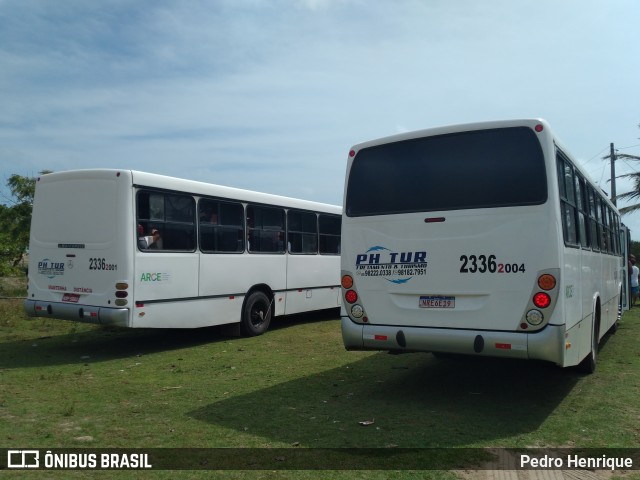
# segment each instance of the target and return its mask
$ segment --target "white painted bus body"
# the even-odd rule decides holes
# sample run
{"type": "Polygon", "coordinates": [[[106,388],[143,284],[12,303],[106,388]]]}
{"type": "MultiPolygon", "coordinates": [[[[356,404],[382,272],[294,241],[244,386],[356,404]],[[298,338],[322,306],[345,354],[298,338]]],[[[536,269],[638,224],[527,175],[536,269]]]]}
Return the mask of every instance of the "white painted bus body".
{"type": "Polygon", "coordinates": [[[29,255],[29,285],[25,308],[27,315],[139,328],[194,328],[240,322],[243,304],[248,294],[257,289],[269,294],[273,316],[338,307],[340,303],[339,278],[339,255],[305,255],[248,253],[246,247],[235,253],[203,253],[199,245],[188,251],[165,251],[142,250],[138,247],[139,220],[136,216],[136,195],[142,191],[174,194],[192,198],[194,203],[209,199],[256,205],[275,206],[284,210],[294,209],[340,216],[340,207],[136,171],[103,169],[62,172],[40,176],[36,185],[29,255]]]}
{"type": "MultiPolygon", "coordinates": [[[[617,322],[624,262],[618,255],[565,244],[555,162],[557,141],[544,121],[535,119],[454,126],[408,133],[357,145],[352,148],[348,163],[342,233],[342,275],[352,280],[354,286],[343,288],[343,296],[351,289],[358,297],[352,303],[344,296],[341,315],[344,346],[349,350],[383,350],[400,353],[418,351],[546,360],[565,367],[579,364],[590,352],[596,316],[599,327],[595,330],[598,340],[617,322]],[[376,174],[394,182],[389,172],[377,173],[363,163],[356,179],[351,178],[353,165],[363,151],[375,152],[377,147],[390,148],[420,139],[503,129],[511,127],[531,129],[539,143],[544,161],[544,180],[546,191],[535,204],[484,208],[467,208],[375,214],[375,208],[385,209],[383,202],[368,212],[367,199],[357,200],[369,177],[375,185],[376,174]],[[542,274],[552,274],[558,282],[549,292],[550,304],[542,310],[545,318],[539,326],[527,323],[527,313],[534,309],[533,296],[541,290],[537,283],[542,274]],[[354,198],[362,212],[350,212],[350,198],[354,198]],[[353,197],[350,188],[358,191],[353,197]]],[[[407,176],[406,195],[412,195],[421,185],[407,176]]],[[[385,181],[372,188],[372,194],[384,196],[385,181]]],[[[429,164],[415,170],[414,176],[428,175],[429,164]]],[[[395,166],[404,157],[391,155],[395,166]]],[[[478,174],[477,181],[481,189],[485,178],[478,174]]],[[[578,164],[573,162],[581,176],[587,178],[578,164]]],[[[513,178],[514,182],[522,184],[529,179],[513,178]]],[[[378,162],[372,152],[366,159],[378,162]]]]}

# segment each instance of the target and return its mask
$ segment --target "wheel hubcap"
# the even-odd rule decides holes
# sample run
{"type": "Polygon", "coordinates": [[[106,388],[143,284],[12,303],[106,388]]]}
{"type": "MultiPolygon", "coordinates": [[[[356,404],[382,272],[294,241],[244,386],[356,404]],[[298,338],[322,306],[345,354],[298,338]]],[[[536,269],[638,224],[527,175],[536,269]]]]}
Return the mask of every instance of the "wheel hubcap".
{"type": "Polygon", "coordinates": [[[263,323],[266,315],[264,310],[260,306],[256,306],[252,311],[251,316],[252,325],[257,326],[263,323]]]}

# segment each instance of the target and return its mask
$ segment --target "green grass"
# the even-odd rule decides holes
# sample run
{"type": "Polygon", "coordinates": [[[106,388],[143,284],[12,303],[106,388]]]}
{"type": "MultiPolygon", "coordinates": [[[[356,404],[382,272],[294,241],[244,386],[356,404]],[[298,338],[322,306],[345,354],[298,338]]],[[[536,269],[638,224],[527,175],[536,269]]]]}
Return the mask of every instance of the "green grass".
{"type": "Polygon", "coordinates": [[[26,294],[26,274],[25,276],[13,277],[0,277],[0,298],[15,298],[24,297],[26,294]]]}
{"type": "MultiPolygon", "coordinates": [[[[250,338],[226,338],[215,328],[186,331],[129,330],[106,328],[55,320],[26,319],[19,300],[0,300],[0,437],[5,448],[152,448],[157,447],[234,448],[449,447],[640,447],[640,308],[626,313],[617,333],[608,337],[601,349],[597,372],[589,376],[543,363],[476,358],[438,359],[429,354],[390,355],[372,352],[346,352],[342,345],[339,321],[334,312],[279,319],[265,336],[250,338]],[[374,421],[365,427],[360,421],[374,421]]],[[[425,478],[455,478],[451,472],[365,472],[262,471],[256,472],[216,472],[220,478],[425,478]]],[[[126,472],[97,472],[101,478],[173,478],[177,472],[130,473],[126,472]]],[[[67,478],[84,472],[40,472],[37,478],[67,478]]],[[[207,478],[207,472],[182,472],[184,477],[207,478]]]]}

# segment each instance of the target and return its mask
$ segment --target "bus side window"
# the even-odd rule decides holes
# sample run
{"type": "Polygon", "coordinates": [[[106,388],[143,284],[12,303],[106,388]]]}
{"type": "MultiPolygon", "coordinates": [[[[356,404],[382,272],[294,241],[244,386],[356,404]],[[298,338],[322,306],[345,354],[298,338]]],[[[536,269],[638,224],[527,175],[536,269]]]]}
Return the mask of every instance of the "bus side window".
{"type": "Polygon", "coordinates": [[[578,216],[579,240],[582,247],[587,248],[590,246],[588,226],[589,221],[588,219],[585,184],[584,180],[581,176],[577,175],[575,177],[575,186],[578,211],[578,216]]]}
{"type": "Polygon", "coordinates": [[[248,251],[256,253],[285,253],[284,241],[285,237],[285,212],[283,208],[249,205],[247,207],[248,251]]]}
{"type": "Polygon", "coordinates": [[[595,200],[596,210],[597,230],[598,240],[600,247],[601,252],[607,252],[607,247],[605,239],[605,235],[603,222],[602,209],[602,201],[597,194],[595,200]]]}
{"type": "Polygon", "coordinates": [[[609,222],[608,209],[605,203],[601,201],[602,209],[602,229],[603,243],[604,247],[602,248],[607,252],[612,252],[612,247],[609,236],[610,225],[609,222]]]}
{"type": "Polygon", "coordinates": [[[206,253],[241,253],[244,249],[244,244],[243,240],[244,234],[244,208],[240,202],[222,201],[206,199],[201,199],[199,203],[199,235],[200,249],[206,253]]]}
{"type": "Polygon", "coordinates": [[[596,250],[600,250],[601,239],[598,233],[598,223],[596,211],[596,195],[591,186],[588,189],[589,217],[590,235],[592,249],[596,250]]]}
{"type": "Polygon", "coordinates": [[[296,254],[316,254],[318,251],[318,222],[316,213],[293,210],[289,210],[287,214],[287,228],[288,252],[296,254]]]}
{"type": "MultiPolygon", "coordinates": [[[[195,251],[195,200],[189,195],[152,192],[141,190],[137,196],[137,221],[144,231],[150,231],[156,228],[160,233],[160,239],[150,244],[148,248],[157,251],[195,251]]],[[[142,243],[139,238],[138,243],[142,250],[142,243]]]]}
{"type": "Polygon", "coordinates": [[[578,217],[576,205],[576,184],[574,181],[574,170],[571,164],[562,153],[558,150],[556,154],[558,169],[561,203],[561,209],[562,213],[564,241],[569,245],[578,246],[578,217]]]}
{"type": "Polygon", "coordinates": [[[319,237],[320,243],[319,248],[320,254],[340,254],[341,230],[341,216],[333,215],[319,214],[319,237]]]}

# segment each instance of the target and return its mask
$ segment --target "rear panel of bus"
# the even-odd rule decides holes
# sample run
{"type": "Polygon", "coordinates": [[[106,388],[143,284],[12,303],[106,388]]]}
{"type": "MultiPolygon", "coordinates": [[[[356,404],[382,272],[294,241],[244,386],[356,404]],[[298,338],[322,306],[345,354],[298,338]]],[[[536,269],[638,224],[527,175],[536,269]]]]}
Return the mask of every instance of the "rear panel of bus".
{"type": "Polygon", "coordinates": [[[559,282],[559,263],[557,242],[559,225],[549,199],[550,191],[543,146],[551,144],[542,125],[530,122],[516,125],[494,124],[471,129],[426,131],[356,146],[350,153],[343,220],[343,335],[347,349],[446,351],[527,356],[527,333],[541,332],[552,321],[559,285],[543,291],[548,297],[548,304],[540,308],[534,295],[540,292],[539,279],[551,275],[559,282]],[[491,344],[478,349],[474,342],[479,338],[491,344]],[[344,334],[345,328],[355,334],[344,334]]]}
{"type": "Polygon", "coordinates": [[[133,251],[132,184],[130,172],[110,170],[80,170],[42,175],[36,183],[29,252],[28,293],[25,308],[28,315],[87,322],[130,326],[129,303],[129,290],[133,282],[131,267],[133,251]]]}

